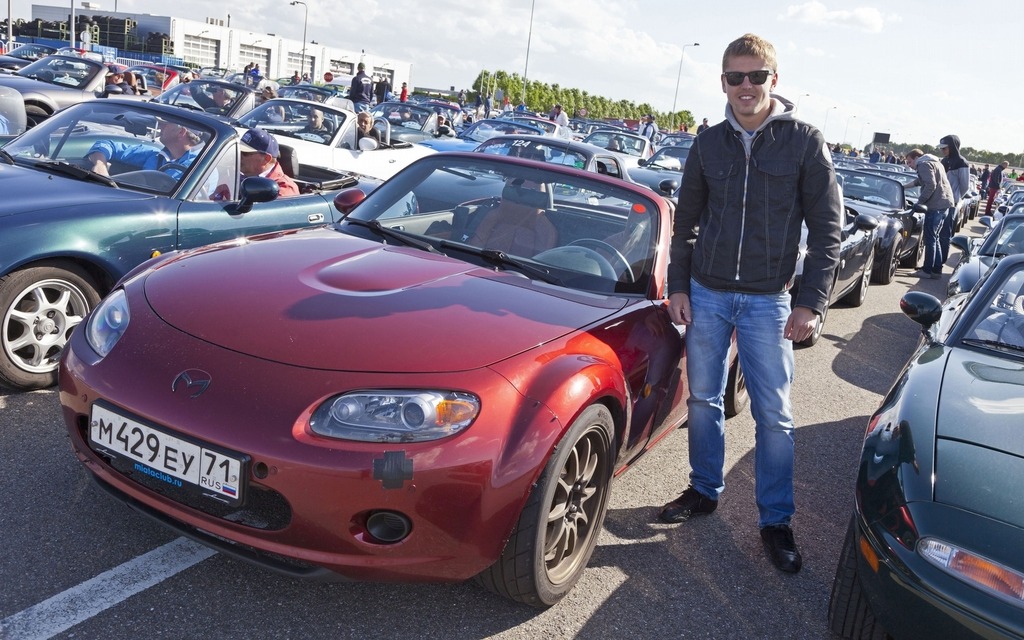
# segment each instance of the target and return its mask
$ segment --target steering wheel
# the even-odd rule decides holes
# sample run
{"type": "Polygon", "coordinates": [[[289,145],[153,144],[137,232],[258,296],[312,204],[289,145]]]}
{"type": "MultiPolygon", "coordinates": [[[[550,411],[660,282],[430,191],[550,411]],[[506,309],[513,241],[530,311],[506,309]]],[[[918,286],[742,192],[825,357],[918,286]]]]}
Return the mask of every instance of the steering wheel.
{"type": "Polygon", "coordinates": [[[183,174],[188,171],[189,167],[175,162],[168,162],[159,167],[157,170],[161,172],[165,172],[169,169],[176,169],[182,172],[183,174]]]}
{"type": "Polygon", "coordinates": [[[568,246],[579,246],[587,248],[603,250],[611,257],[610,263],[615,273],[611,278],[618,279],[620,273],[624,278],[624,282],[628,284],[635,283],[636,280],[628,261],[622,253],[609,243],[595,238],[581,238],[570,243],[568,246]]]}
{"type": "Polygon", "coordinates": [[[613,266],[606,258],[590,247],[565,245],[541,252],[532,258],[537,261],[554,266],[586,273],[587,272],[593,273],[592,268],[595,264],[599,272],[594,274],[606,279],[613,280],[617,279],[617,274],[613,266]]]}

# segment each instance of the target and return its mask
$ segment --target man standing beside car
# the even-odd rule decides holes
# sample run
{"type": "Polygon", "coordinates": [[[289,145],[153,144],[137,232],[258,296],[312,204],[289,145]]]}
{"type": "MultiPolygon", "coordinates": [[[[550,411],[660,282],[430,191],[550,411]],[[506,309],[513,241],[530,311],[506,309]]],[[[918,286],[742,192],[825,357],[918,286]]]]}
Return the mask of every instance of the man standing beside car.
{"type": "Polygon", "coordinates": [[[941,228],[939,239],[942,263],[944,264],[948,258],[949,249],[957,209],[961,200],[970,189],[970,171],[969,164],[960,152],[961,144],[958,136],[951,134],[940,138],[939,149],[943,156],[941,161],[952,190],[954,204],[949,210],[941,228]]]}
{"type": "Polygon", "coordinates": [[[918,177],[905,187],[920,185],[920,195],[914,211],[925,211],[923,238],[925,253],[924,263],[921,269],[915,273],[918,277],[935,279],[940,278],[943,264],[939,239],[940,230],[947,213],[953,205],[953,192],[944,170],[937,158],[918,149],[912,149],[906,156],[908,166],[916,171],[918,177]]]}
{"type": "Polygon", "coordinates": [[[371,79],[365,72],[365,64],[361,62],[357,66],[357,73],[352,80],[348,97],[353,103],[355,112],[369,111],[372,99],[372,91],[373,83],[371,79]]]}
{"type": "MultiPolygon", "coordinates": [[[[982,186],[987,189],[986,215],[991,215],[992,204],[1001,187],[1003,170],[1009,166],[1008,160],[1003,162],[995,166],[988,176],[987,181],[983,181],[982,186]]],[[[986,172],[988,168],[986,164],[986,172]]]]}
{"type": "Polygon", "coordinates": [[[793,342],[808,339],[826,307],[839,257],[842,211],[833,165],[821,131],[794,118],[795,104],[772,93],[778,81],[776,53],[771,43],[749,33],[729,44],[723,57],[722,90],[727,96],[726,119],[697,135],[687,159],[675,214],[669,271],[669,313],[673,323],[687,325],[685,344],[688,383],[690,487],[662,508],[659,517],[663,522],[680,523],[696,515],[713,513],[724,488],[724,400],[732,335],[735,331],[740,365],[744,373],[756,426],[755,475],[760,534],[770,561],[783,572],[799,572],[803,562],[789,523],[795,512],[793,481],[794,435],[790,390],[794,374],[793,342]],[[795,300],[788,290],[795,274],[802,224],[808,229],[801,287],[795,300]]]}

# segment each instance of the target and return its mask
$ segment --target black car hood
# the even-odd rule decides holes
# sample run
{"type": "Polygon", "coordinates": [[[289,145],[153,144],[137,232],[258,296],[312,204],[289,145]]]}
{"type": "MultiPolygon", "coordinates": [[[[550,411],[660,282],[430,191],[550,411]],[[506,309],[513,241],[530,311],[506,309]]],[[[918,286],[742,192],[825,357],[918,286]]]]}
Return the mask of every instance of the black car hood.
{"type": "Polygon", "coordinates": [[[1024,362],[963,349],[951,349],[942,382],[938,405],[936,453],[934,475],[936,501],[1024,527],[1024,493],[1019,489],[1024,474],[1024,362]]]}
{"type": "Polygon", "coordinates": [[[121,202],[132,200],[147,200],[157,196],[124,189],[117,189],[97,183],[87,182],[39,169],[0,164],[0,192],[3,196],[0,200],[0,219],[50,210],[74,209],[86,203],[121,202]]]}

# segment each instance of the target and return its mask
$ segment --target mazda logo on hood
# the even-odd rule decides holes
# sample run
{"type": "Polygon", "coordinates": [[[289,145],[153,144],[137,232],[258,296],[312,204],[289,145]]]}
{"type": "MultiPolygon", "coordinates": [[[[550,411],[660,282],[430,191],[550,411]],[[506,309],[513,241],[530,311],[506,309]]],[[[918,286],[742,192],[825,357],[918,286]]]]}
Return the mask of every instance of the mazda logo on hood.
{"type": "Polygon", "coordinates": [[[189,394],[189,398],[195,398],[205,392],[212,383],[212,378],[210,374],[202,370],[194,369],[190,369],[182,372],[175,378],[172,384],[172,393],[178,393],[179,389],[189,394]]]}

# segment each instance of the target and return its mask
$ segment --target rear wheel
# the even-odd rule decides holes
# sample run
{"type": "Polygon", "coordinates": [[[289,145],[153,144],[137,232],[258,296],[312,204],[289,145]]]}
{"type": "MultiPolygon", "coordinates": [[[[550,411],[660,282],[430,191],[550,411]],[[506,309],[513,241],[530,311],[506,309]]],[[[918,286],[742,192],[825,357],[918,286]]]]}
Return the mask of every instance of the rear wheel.
{"type": "Polygon", "coordinates": [[[814,329],[808,338],[798,343],[800,345],[806,347],[810,347],[816,344],[822,335],[823,329],[829,310],[830,305],[826,304],[820,317],[818,317],[814,329]]]}
{"type": "Polygon", "coordinates": [[[745,379],[738,356],[729,371],[725,396],[724,399],[724,411],[726,417],[733,417],[744,411],[749,402],[749,395],[746,386],[745,379]]]}
{"type": "Polygon", "coordinates": [[[866,596],[861,588],[857,572],[855,529],[852,519],[843,544],[832,588],[829,605],[828,616],[829,625],[832,632],[843,638],[861,640],[885,640],[888,636],[876,620],[871,610],[866,596]]]}
{"type": "Polygon", "coordinates": [[[99,295],[87,275],[74,265],[63,263],[52,263],[15,272],[0,279],[0,346],[0,384],[19,389],[39,389],[55,385],[60,355],[73,330],[99,301],[99,295]]]}
{"type": "Polygon", "coordinates": [[[498,561],[475,578],[482,586],[508,598],[538,607],[546,607],[556,604],[570,591],[582,574],[592,553],[606,513],[613,466],[613,421],[607,407],[592,404],[577,418],[555,450],[533,490],[498,561]]]}
{"type": "Polygon", "coordinates": [[[876,282],[883,285],[891,283],[895,276],[900,263],[900,255],[902,251],[902,238],[897,236],[894,240],[888,252],[885,253],[885,259],[881,265],[880,269],[874,271],[874,275],[876,282]]]}
{"type": "Polygon", "coordinates": [[[856,286],[842,299],[852,307],[861,307],[865,301],[872,274],[872,268],[874,257],[873,248],[867,259],[861,275],[856,286]]]}
{"type": "Polygon", "coordinates": [[[30,129],[48,118],[51,114],[41,107],[33,105],[26,105],[26,128],[30,129]]]}

